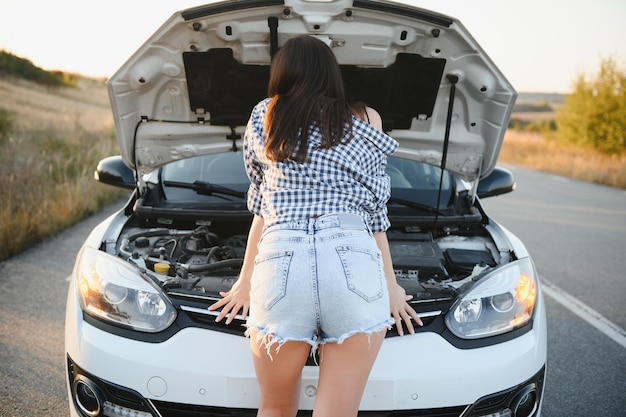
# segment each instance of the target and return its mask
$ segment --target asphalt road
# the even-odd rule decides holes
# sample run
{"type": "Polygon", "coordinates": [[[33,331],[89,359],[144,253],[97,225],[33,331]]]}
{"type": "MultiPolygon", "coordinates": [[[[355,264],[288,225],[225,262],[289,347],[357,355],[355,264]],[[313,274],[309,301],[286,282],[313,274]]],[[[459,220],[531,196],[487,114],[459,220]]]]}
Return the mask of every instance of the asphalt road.
{"type": "Polygon", "coordinates": [[[78,250],[91,229],[120,206],[121,202],[81,222],[73,227],[19,255],[0,264],[0,417],[60,417],[69,416],[64,363],[64,340],[65,302],[69,285],[68,280],[78,250]]]}
{"type": "MultiPolygon", "coordinates": [[[[543,417],[626,417],[626,331],[626,224],[626,191],[566,179],[511,166],[519,186],[514,193],[484,200],[487,211],[524,241],[533,257],[544,283],[548,316],[548,371],[543,417]]],[[[64,308],[68,282],[76,252],[91,229],[118,206],[112,206],[24,253],[0,264],[0,417],[68,416],[63,350],[64,308]]]]}

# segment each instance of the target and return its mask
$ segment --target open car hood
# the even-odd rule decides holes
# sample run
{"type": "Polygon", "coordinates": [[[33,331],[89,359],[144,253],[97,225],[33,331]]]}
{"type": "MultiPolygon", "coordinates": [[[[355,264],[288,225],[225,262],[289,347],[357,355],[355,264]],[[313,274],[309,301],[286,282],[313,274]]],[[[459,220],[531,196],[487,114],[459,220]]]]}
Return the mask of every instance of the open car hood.
{"type": "Polygon", "coordinates": [[[332,48],[342,68],[348,98],[365,101],[381,114],[385,131],[401,143],[396,155],[440,166],[446,149],[445,168],[466,180],[473,181],[488,175],[494,168],[517,94],[512,86],[459,21],[454,18],[399,3],[367,0],[241,0],[215,3],[178,12],[165,22],[107,82],[121,154],[126,164],[144,174],[173,160],[239,148],[252,107],[266,96],[271,57],[289,38],[305,34],[319,37],[332,48]]]}

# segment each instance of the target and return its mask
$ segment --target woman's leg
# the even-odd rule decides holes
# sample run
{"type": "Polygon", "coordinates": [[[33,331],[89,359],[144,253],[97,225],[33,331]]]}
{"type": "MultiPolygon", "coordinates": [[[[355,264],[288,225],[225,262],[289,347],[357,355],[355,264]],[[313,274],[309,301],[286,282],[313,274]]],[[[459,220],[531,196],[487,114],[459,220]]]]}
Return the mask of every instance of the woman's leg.
{"type": "Polygon", "coordinates": [[[257,417],[294,417],[298,410],[299,395],[302,370],[305,364],[311,349],[311,345],[304,342],[291,341],[283,344],[277,353],[275,346],[270,348],[271,358],[266,347],[261,345],[256,339],[257,331],[251,331],[250,336],[254,365],[261,392],[261,399],[257,417]]]}
{"type": "Polygon", "coordinates": [[[369,374],[380,349],[386,333],[386,329],[369,335],[365,334],[357,334],[346,339],[342,344],[332,343],[325,344],[320,346],[320,373],[313,417],[350,417],[357,416],[358,409],[369,374]]]}

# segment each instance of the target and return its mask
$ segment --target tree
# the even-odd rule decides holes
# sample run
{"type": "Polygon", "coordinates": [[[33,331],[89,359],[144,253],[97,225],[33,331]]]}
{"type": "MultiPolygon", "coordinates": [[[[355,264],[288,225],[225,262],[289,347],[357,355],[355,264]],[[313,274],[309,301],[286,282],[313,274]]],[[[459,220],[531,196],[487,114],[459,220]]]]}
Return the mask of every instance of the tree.
{"type": "Polygon", "coordinates": [[[563,141],[587,147],[592,147],[607,153],[621,153],[626,152],[626,71],[619,68],[617,62],[613,58],[602,59],[600,71],[595,78],[588,80],[583,73],[575,80],[573,93],[567,95],[563,106],[557,113],[557,138],[563,141]]]}

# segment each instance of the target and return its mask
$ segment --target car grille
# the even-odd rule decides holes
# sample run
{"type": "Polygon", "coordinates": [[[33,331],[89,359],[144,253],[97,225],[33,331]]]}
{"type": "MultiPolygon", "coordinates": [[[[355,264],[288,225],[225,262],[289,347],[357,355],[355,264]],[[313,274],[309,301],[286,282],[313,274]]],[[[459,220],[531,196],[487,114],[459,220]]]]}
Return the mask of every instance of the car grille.
{"type": "MultiPolygon", "coordinates": [[[[189,319],[197,326],[231,334],[238,334],[243,336],[246,329],[245,325],[245,321],[238,317],[233,320],[231,324],[225,324],[225,319],[221,322],[215,322],[215,317],[217,313],[208,311],[208,305],[202,307],[187,305],[178,305],[179,309],[183,310],[189,319]]],[[[442,315],[441,310],[429,311],[422,312],[418,310],[423,323],[421,327],[415,326],[416,332],[441,332],[437,324],[440,320],[436,319],[442,315]]],[[[399,336],[396,326],[394,324],[385,337],[392,337],[399,336]]]]}
{"type": "MultiPolygon", "coordinates": [[[[152,401],[153,406],[156,408],[162,417],[231,417],[235,416],[240,417],[254,417],[258,414],[256,409],[239,409],[199,406],[156,401],[152,401]]],[[[465,406],[422,410],[382,411],[362,411],[358,413],[358,417],[459,417],[468,408],[465,406]]],[[[312,417],[312,411],[299,411],[296,417],[312,417]]]]}

